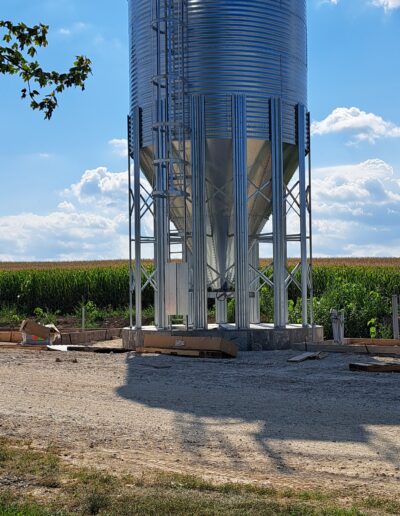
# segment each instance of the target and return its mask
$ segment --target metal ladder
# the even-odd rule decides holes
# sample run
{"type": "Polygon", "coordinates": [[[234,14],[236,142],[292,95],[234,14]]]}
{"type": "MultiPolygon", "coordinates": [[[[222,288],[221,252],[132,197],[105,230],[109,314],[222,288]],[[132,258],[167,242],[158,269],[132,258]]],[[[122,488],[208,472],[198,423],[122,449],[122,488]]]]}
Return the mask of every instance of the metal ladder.
{"type": "Polygon", "coordinates": [[[155,179],[154,196],[164,199],[163,211],[168,220],[165,227],[166,232],[167,260],[186,260],[187,216],[186,200],[187,196],[187,174],[186,141],[188,132],[187,115],[186,75],[187,23],[187,0],[152,0],[152,25],[155,61],[155,67],[153,79],[153,103],[154,107],[153,120],[154,175],[155,179]],[[174,228],[170,221],[170,210],[177,205],[184,213],[183,227],[179,231],[174,228]],[[175,249],[180,246],[180,252],[175,249]]]}

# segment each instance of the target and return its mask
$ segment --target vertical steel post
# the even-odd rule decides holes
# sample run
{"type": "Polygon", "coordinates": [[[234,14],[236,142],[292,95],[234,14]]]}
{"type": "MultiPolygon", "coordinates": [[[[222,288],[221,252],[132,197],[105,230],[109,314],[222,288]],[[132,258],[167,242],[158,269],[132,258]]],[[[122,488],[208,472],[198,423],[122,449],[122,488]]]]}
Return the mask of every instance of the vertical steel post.
{"type": "Polygon", "coordinates": [[[309,280],[310,298],[309,303],[310,323],[313,329],[313,341],[314,339],[314,328],[315,324],[314,317],[314,298],[313,275],[313,234],[312,203],[312,170],[311,137],[311,119],[310,112],[306,112],[307,128],[307,137],[309,146],[308,151],[308,199],[307,206],[308,210],[309,232],[309,280]]]}
{"type": "MultiPolygon", "coordinates": [[[[156,290],[155,294],[156,322],[157,327],[161,329],[168,327],[165,302],[165,270],[167,261],[168,243],[169,223],[168,204],[167,195],[168,185],[167,170],[164,159],[166,150],[162,130],[157,132],[158,161],[155,167],[155,180],[154,203],[155,216],[154,220],[155,228],[155,254],[156,276],[156,290]]],[[[166,120],[166,101],[163,99],[157,101],[157,119],[162,125],[166,120]]]]}
{"type": "Polygon", "coordinates": [[[249,247],[248,224],[248,189],[247,166],[247,132],[246,99],[246,95],[234,95],[232,98],[232,122],[233,144],[234,205],[235,221],[235,295],[235,313],[236,325],[238,329],[249,329],[249,247]]]}
{"type": "Polygon", "coordinates": [[[131,119],[129,115],[127,118],[127,127],[128,149],[128,183],[129,205],[129,275],[129,319],[130,329],[134,328],[133,327],[133,301],[134,279],[133,263],[132,240],[132,218],[134,207],[135,199],[132,191],[131,162],[131,119]]]}
{"type": "Polygon", "coordinates": [[[193,260],[193,325],[195,329],[207,329],[207,302],[208,298],[207,293],[207,266],[205,222],[206,218],[206,189],[205,166],[206,141],[205,126],[205,97],[200,95],[196,95],[192,97],[191,105],[192,137],[191,145],[192,147],[192,230],[193,234],[192,238],[193,260]]]}
{"type": "Polygon", "coordinates": [[[272,167],[272,184],[273,196],[272,200],[273,216],[273,245],[274,289],[274,321],[275,327],[280,328],[285,327],[287,322],[287,307],[285,282],[286,278],[286,237],[285,224],[286,213],[285,188],[283,174],[283,149],[282,126],[282,103],[280,98],[273,98],[271,101],[271,133],[272,167]]]}
{"type": "MultiPolygon", "coordinates": [[[[260,294],[258,289],[260,281],[259,282],[259,277],[255,271],[250,268],[249,278],[250,284],[254,284],[253,291],[254,289],[254,297],[250,297],[250,324],[259,324],[261,320],[260,307],[260,294]]],[[[259,242],[255,241],[250,251],[249,256],[250,265],[255,269],[258,270],[260,265],[259,262],[259,242]]]]}
{"type": "Polygon", "coordinates": [[[227,304],[228,300],[225,294],[217,294],[215,301],[215,302],[216,324],[220,325],[228,323],[227,304]],[[217,297],[220,295],[222,297],[217,297]]]}
{"type": "Polygon", "coordinates": [[[141,329],[142,325],[142,285],[141,262],[141,242],[142,238],[141,231],[141,204],[140,151],[140,133],[141,129],[140,125],[141,115],[140,108],[136,107],[134,111],[134,194],[134,198],[135,235],[135,293],[136,329],[141,329]]]}
{"type": "Polygon", "coordinates": [[[306,166],[305,162],[306,156],[306,110],[304,105],[299,104],[297,107],[297,140],[298,150],[299,172],[300,217],[300,232],[301,254],[301,283],[302,305],[302,323],[305,328],[308,324],[308,284],[309,274],[307,244],[308,235],[307,234],[307,195],[306,172],[306,166]]]}

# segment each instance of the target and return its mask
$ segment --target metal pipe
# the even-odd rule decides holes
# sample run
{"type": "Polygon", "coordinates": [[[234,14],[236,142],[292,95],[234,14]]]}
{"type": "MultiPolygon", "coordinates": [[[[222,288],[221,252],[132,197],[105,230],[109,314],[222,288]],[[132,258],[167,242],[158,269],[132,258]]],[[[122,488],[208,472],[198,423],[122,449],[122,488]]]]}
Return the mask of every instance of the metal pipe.
{"type": "Polygon", "coordinates": [[[246,106],[246,95],[233,95],[232,100],[233,161],[234,189],[235,239],[235,313],[236,325],[238,329],[248,329],[250,324],[249,301],[249,247],[248,224],[248,190],[247,167],[247,129],[246,106]]]}
{"type": "Polygon", "coordinates": [[[306,167],[305,163],[306,155],[306,110],[304,105],[299,104],[297,111],[298,150],[299,172],[300,217],[301,258],[301,284],[302,306],[302,323],[304,327],[308,326],[308,277],[309,277],[307,249],[308,245],[307,238],[307,197],[306,174],[306,167]]]}
{"type": "Polygon", "coordinates": [[[227,298],[225,294],[219,294],[217,293],[215,301],[216,324],[221,325],[225,324],[228,322],[228,318],[227,307],[228,302],[227,298]]]}
{"type": "Polygon", "coordinates": [[[135,201],[134,205],[135,229],[135,293],[136,329],[141,329],[142,325],[142,284],[141,261],[141,189],[140,166],[140,121],[141,117],[140,108],[136,107],[134,110],[134,122],[135,126],[134,135],[134,197],[135,201]]]}
{"type": "Polygon", "coordinates": [[[309,231],[309,270],[310,308],[310,323],[313,328],[313,342],[314,340],[314,327],[315,323],[314,318],[314,308],[313,304],[314,300],[313,273],[313,230],[312,225],[313,221],[312,216],[312,164],[311,141],[311,119],[310,114],[311,113],[307,112],[307,133],[309,145],[308,154],[308,209],[309,231]]]}
{"type": "MultiPolygon", "coordinates": [[[[155,214],[155,249],[156,275],[156,281],[157,289],[155,293],[156,300],[157,320],[157,327],[161,329],[168,327],[165,303],[165,266],[167,262],[169,222],[167,199],[167,170],[163,164],[158,163],[155,168],[155,190],[154,194],[155,214]]],[[[165,143],[160,130],[157,133],[157,144],[160,162],[165,158],[165,143]]],[[[165,100],[157,100],[157,116],[161,123],[166,120],[165,105],[165,100]]]]}
{"type": "Polygon", "coordinates": [[[260,305],[260,292],[259,288],[260,284],[260,276],[256,273],[259,269],[259,242],[255,241],[250,251],[249,256],[250,267],[249,278],[250,285],[253,285],[251,290],[253,291],[254,296],[250,298],[250,324],[258,324],[261,322],[260,305]]]}
{"type": "Polygon", "coordinates": [[[134,328],[133,327],[133,293],[134,281],[132,247],[132,217],[134,206],[134,199],[132,189],[131,164],[131,126],[130,124],[131,120],[129,115],[127,118],[127,126],[128,148],[128,179],[129,211],[129,279],[129,321],[130,329],[134,328]]]}
{"type": "Polygon", "coordinates": [[[193,235],[192,237],[193,257],[193,324],[195,329],[207,329],[207,269],[206,236],[205,224],[206,216],[206,194],[205,161],[206,145],[205,122],[205,97],[196,95],[192,97],[191,106],[192,134],[192,226],[193,235]]]}
{"type": "Polygon", "coordinates": [[[280,98],[273,98],[271,101],[271,128],[272,174],[272,183],[273,231],[273,265],[274,269],[273,273],[274,281],[274,321],[275,327],[280,328],[285,327],[287,310],[285,281],[286,277],[286,268],[285,257],[286,253],[285,208],[285,192],[283,176],[283,151],[282,128],[282,102],[280,98]]]}

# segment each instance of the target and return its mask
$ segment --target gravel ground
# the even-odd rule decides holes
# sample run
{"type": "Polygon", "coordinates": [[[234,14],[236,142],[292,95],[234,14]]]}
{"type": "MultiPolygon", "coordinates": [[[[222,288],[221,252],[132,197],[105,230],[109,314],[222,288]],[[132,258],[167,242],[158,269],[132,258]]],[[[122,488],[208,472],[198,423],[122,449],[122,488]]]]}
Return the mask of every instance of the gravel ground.
{"type": "Polygon", "coordinates": [[[247,481],[306,489],[345,487],[363,492],[396,495],[400,494],[400,374],[354,373],[347,369],[351,361],[374,361],[374,358],[332,354],[323,360],[291,364],[286,361],[294,352],[243,353],[235,360],[209,360],[159,356],[114,355],[2,350],[0,354],[0,435],[32,439],[36,446],[56,445],[62,448],[65,459],[72,463],[89,464],[112,471],[140,472],[152,468],[202,475],[215,481],[247,481]]]}

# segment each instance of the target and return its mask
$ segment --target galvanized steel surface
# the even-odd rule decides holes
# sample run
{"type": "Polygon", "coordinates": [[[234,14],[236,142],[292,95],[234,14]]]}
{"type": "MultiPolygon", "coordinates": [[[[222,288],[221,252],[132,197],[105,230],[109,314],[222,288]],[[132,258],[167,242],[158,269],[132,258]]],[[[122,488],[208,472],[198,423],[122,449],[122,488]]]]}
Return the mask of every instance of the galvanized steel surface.
{"type": "MultiPolygon", "coordinates": [[[[265,187],[261,196],[256,192],[272,178],[270,104],[272,98],[281,98],[284,179],[287,183],[298,166],[298,151],[296,145],[296,105],[307,105],[307,57],[306,0],[188,0],[188,29],[186,59],[188,109],[191,95],[205,96],[206,176],[207,205],[204,225],[207,231],[207,257],[209,282],[216,290],[235,279],[235,226],[233,160],[232,95],[246,96],[247,174],[249,181],[248,228],[251,245],[256,234],[260,232],[271,212],[272,185],[265,187]]],[[[129,0],[130,9],[131,63],[131,110],[138,106],[142,109],[141,168],[152,183],[154,178],[153,155],[153,85],[154,67],[151,0],[129,0]]],[[[171,205],[171,217],[178,229],[182,231],[184,214],[182,206],[171,205]]],[[[191,148],[188,142],[187,159],[191,161],[191,148]]],[[[193,230],[189,222],[188,231],[193,230]]]]}
{"type": "MultiPolygon", "coordinates": [[[[246,94],[248,100],[247,112],[248,138],[270,139],[269,106],[268,102],[271,97],[280,97],[283,101],[283,140],[288,143],[295,143],[295,106],[299,103],[307,105],[307,51],[306,0],[188,0],[188,44],[187,53],[188,93],[207,96],[206,108],[207,138],[231,138],[231,94],[246,94]]],[[[154,72],[152,62],[151,0],[130,0],[131,74],[131,98],[132,108],[138,105],[143,109],[143,146],[152,145],[152,77],[154,72]]]]}

